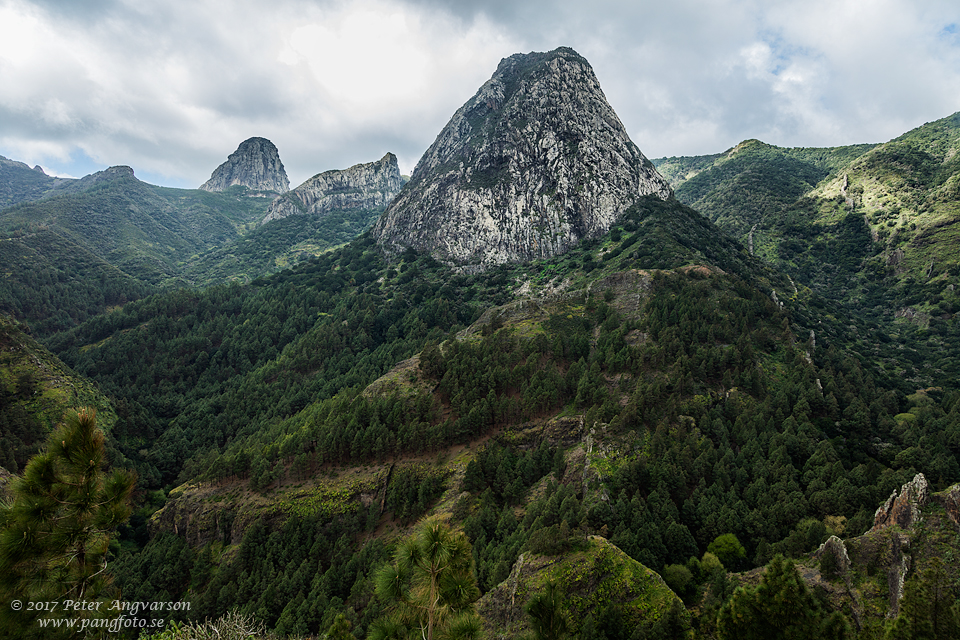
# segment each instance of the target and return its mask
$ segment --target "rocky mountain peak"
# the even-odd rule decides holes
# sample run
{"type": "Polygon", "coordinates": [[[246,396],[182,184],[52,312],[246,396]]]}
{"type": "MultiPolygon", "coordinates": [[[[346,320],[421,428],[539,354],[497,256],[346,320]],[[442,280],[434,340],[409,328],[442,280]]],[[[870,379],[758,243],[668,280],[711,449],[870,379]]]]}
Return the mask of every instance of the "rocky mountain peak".
{"type": "Polygon", "coordinates": [[[261,224],[298,214],[323,215],[332,211],[353,209],[382,210],[399,192],[403,184],[396,156],[389,152],[378,161],[356,165],[344,170],[331,170],[316,175],[282,197],[274,200],[261,224]]]}
{"type": "Polygon", "coordinates": [[[289,191],[289,181],[275,145],[269,139],[254,137],[241,143],[235,152],[229,155],[227,161],[215,169],[208,181],[199,187],[202,190],[216,192],[223,191],[232,186],[237,185],[256,191],[266,191],[281,194],[289,191]]]}
{"type": "Polygon", "coordinates": [[[875,531],[892,526],[897,526],[903,529],[907,529],[922,519],[921,510],[929,500],[929,487],[925,477],[922,473],[918,473],[912,480],[902,486],[899,493],[895,489],[884,504],[879,507],[875,513],[874,525],[870,531],[875,531]]]}
{"type": "Polygon", "coordinates": [[[605,97],[589,63],[570,48],[561,48],[545,53],[516,54],[502,60],[493,76],[457,111],[419,161],[408,184],[376,224],[372,233],[389,254],[411,247],[432,252],[437,258],[473,271],[497,264],[544,258],[563,253],[583,239],[602,235],[638,197],[652,194],[665,200],[673,194],[668,184],[635,145],[605,97]]]}

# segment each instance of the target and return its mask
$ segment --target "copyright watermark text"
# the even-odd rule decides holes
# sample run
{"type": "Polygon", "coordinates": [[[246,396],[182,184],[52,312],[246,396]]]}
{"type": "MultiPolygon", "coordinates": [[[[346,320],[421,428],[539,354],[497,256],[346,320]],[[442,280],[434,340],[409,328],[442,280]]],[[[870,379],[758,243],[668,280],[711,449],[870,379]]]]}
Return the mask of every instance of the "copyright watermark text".
{"type": "Polygon", "coordinates": [[[34,612],[38,617],[36,622],[42,628],[53,628],[74,629],[79,632],[95,629],[113,633],[129,629],[160,629],[166,624],[166,620],[159,618],[136,617],[140,614],[164,612],[189,611],[191,607],[191,602],[173,601],[125,601],[121,600],[103,601],[95,601],[65,599],[44,601],[28,601],[14,600],[9,605],[15,611],[34,612]]]}

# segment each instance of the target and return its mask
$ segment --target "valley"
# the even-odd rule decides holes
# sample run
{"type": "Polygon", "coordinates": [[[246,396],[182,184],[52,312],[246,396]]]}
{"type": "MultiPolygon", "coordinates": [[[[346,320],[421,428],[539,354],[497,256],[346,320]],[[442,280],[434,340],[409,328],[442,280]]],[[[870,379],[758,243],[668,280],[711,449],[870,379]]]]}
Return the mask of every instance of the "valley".
{"type": "MultiPolygon", "coordinates": [[[[770,637],[788,627],[795,638],[949,638],[960,632],[960,391],[958,377],[960,256],[955,243],[960,115],[929,123],[887,143],[787,150],[752,139],[712,156],[647,159],[627,135],[586,60],[567,47],[550,52],[510,56],[449,121],[407,181],[390,152],[375,162],[319,173],[291,191],[276,147],[263,137],[247,140],[197,191],[154,187],[120,166],[71,182],[5,159],[0,162],[0,330],[0,467],[20,474],[68,408],[95,406],[111,468],[132,469],[138,476],[130,513],[111,540],[102,598],[190,603],[155,640],[186,639],[188,626],[238,615],[262,625],[257,638],[421,637],[382,580],[410,542],[437,523],[453,531],[469,572],[437,637],[564,637],[597,640],[770,637]]],[[[3,610],[0,637],[29,637],[38,627],[3,610]]],[[[22,571],[9,538],[0,538],[4,572],[22,571]]],[[[12,506],[23,486],[5,477],[1,487],[12,506]]],[[[0,524],[10,529],[22,512],[5,505],[0,524]]],[[[23,597],[23,585],[4,580],[0,594],[23,597]]]]}

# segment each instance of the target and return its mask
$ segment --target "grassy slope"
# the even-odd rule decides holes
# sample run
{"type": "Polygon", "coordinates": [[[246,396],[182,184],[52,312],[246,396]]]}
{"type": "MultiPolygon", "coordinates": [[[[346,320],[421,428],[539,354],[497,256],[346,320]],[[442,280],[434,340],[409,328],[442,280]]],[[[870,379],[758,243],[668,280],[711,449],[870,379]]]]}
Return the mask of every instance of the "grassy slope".
{"type": "Polygon", "coordinates": [[[291,267],[299,262],[318,255],[344,244],[366,231],[378,218],[382,210],[347,210],[331,212],[321,217],[307,215],[291,216],[251,229],[240,237],[188,260],[184,267],[186,277],[196,285],[205,286],[227,280],[246,282],[291,267]]]}
{"type": "Polygon", "coordinates": [[[960,306],[960,263],[956,251],[960,205],[960,159],[960,113],[922,126],[887,143],[827,149],[781,149],[750,140],[725,154],[698,158],[662,159],[657,161],[673,177],[678,198],[698,209],[734,236],[753,243],[754,253],[824,296],[844,305],[868,325],[879,342],[893,344],[909,364],[900,373],[914,385],[948,384],[959,370],[938,355],[960,345],[960,331],[955,315],[960,306]]]}
{"type": "Polygon", "coordinates": [[[0,314],[0,398],[2,414],[3,464],[11,471],[21,469],[32,454],[36,453],[49,432],[61,421],[66,410],[83,406],[91,406],[97,409],[100,424],[109,432],[116,420],[116,415],[108,399],[104,397],[90,380],[77,375],[55,356],[23,331],[23,326],[0,314]]]}

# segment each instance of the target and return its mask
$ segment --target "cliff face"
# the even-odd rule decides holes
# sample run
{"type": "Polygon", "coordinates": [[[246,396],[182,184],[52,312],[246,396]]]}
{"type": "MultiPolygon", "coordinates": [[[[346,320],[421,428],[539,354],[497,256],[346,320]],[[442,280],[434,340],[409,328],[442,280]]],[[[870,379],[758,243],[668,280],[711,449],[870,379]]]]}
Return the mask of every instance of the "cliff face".
{"type": "Polygon", "coordinates": [[[492,78],[456,113],[418,163],[411,180],[374,227],[374,235],[388,254],[410,247],[429,251],[445,262],[480,269],[492,265],[553,256],[565,252],[582,239],[603,235],[638,196],[654,194],[665,200],[673,191],[631,140],[603,94],[589,62],[567,47],[547,53],[517,54],[503,60],[492,78]]]}
{"type": "Polygon", "coordinates": [[[252,190],[274,192],[280,194],[289,192],[289,181],[275,145],[271,141],[264,138],[255,137],[242,142],[236,151],[228,156],[227,161],[220,165],[212,174],[210,179],[198,188],[202,190],[214,192],[222,191],[234,185],[240,185],[252,190]]]}
{"type": "MultiPolygon", "coordinates": [[[[855,626],[866,637],[881,637],[886,621],[898,616],[907,580],[936,565],[941,559],[955,553],[957,537],[960,533],[960,483],[938,493],[933,492],[922,473],[918,474],[894,493],[875,512],[873,527],[862,535],[844,540],[832,536],[813,555],[807,567],[801,567],[803,577],[811,588],[820,588],[835,609],[847,612],[855,626]],[[832,555],[830,572],[824,572],[824,559],[832,555]]],[[[954,563],[945,569],[951,583],[960,578],[960,572],[954,563]]]]}
{"type": "Polygon", "coordinates": [[[887,527],[895,526],[906,530],[922,520],[921,510],[929,500],[929,487],[924,475],[921,473],[916,475],[912,481],[903,485],[899,494],[895,489],[888,500],[875,511],[874,524],[870,531],[875,532],[887,527]]]}
{"type": "Polygon", "coordinates": [[[388,153],[378,161],[354,166],[344,170],[332,170],[314,176],[284,196],[273,202],[261,224],[298,214],[321,215],[337,210],[360,209],[384,209],[400,191],[403,184],[396,157],[393,153],[388,153]]]}

